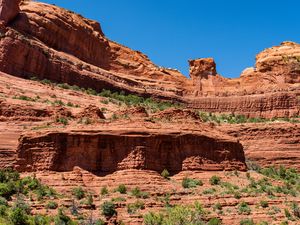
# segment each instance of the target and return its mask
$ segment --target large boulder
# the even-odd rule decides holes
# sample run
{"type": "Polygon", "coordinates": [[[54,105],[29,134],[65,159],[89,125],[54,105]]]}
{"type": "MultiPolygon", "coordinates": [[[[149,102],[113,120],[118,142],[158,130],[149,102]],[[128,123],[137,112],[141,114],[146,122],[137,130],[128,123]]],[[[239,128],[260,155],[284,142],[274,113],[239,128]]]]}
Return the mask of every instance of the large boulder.
{"type": "Polygon", "coordinates": [[[0,0],[0,23],[1,25],[5,25],[17,16],[20,10],[19,6],[20,0],[0,0]]]}

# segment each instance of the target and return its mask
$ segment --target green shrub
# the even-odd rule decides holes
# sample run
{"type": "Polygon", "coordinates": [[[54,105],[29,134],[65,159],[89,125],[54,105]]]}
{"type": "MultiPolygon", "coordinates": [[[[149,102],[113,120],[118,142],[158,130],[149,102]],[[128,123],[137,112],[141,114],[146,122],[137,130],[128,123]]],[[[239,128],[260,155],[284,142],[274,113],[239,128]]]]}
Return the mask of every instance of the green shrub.
{"type": "Polygon", "coordinates": [[[51,209],[55,209],[59,206],[58,205],[57,203],[53,201],[49,201],[46,206],[46,208],[51,209]]]}
{"type": "Polygon", "coordinates": [[[209,179],[211,185],[219,185],[221,182],[221,178],[215,175],[211,177],[210,180],[209,179]]]}
{"type": "Polygon", "coordinates": [[[73,224],[71,218],[65,214],[63,210],[59,208],[58,211],[58,213],[54,220],[55,224],[56,225],[71,225],[73,224]]]}
{"type": "Polygon", "coordinates": [[[212,188],[208,188],[210,189],[205,189],[203,192],[203,194],[207,195],[210,194],[214,194],[216,191],[216,189],[212,188]]]}
{"type": "Polygon", "coordinates": [[[211,218],[207,224],[208,225],[221,225],[222,223],[222,221],[218,218],[211,218]]]}
{"type": "Polygon", "coordinates": [[[123,184],[122,184],[118,186],[117,191],[122,194],[126,194],[127,193],[127,189],[125,185],[123,184]]]}
{"type": "Polygon", "coordinates": [[[84,198],[85,196],[85,191],[81,188],[83,187],[77,187],[72,189],[72,194],[79,200],[84,198]]]}
{"type": "Polygon", "coordinates": [[[4,205],[0,205],[0,218],[3,217],[5,217],[7,214],[8,207],[4,205]]]}
{"type": "Polygon", "coordinates": [[[145,209],[144,202],[138,200],[138,201],[135,202],[127,205],[127,211],[129,214],[133,214],[137,212],[137,211],[141,209],[145,209]]]}
{"type": "Polygon", "coordinates": [[[100,191],[101,196],[104,196],[108,195],[109,191],[108,191],[107,187],[102,187],[100,191]]]}
{"type": "Polygon", "coordinates": [[[291,214],[287,208],[285,208],[284,211],[285,217],[290,220],[292,219],[292,215],[291,214]]]}
{"type": "Polygon", "coordinates": [[[220,203],[216,203],[213,207],[214,210],[222,210],[222,205],[220,203]]]}
{"type": "Polygon", "coordinates": [[[91,207],[92,205],[93,207],[94,202],[93,197],[90,193],[87,197],[86,204],[91,207]]]}
{"type": "Polygon", "coordinates": [[[164,169],[161,174],[162,177],[166,179],[168,179],[170,175],[167,169],[164,169]]]}
{"type": "Polygon", "coordinates": [[[5,199],[10,199],[10,198],[14,193],[15,195],[16,189],[15,191],[14,183],[10,182],[6,183],[0,183],[0,197],[7,198],[5,199]]]}
{"type": "Polygon", "coordinates": [[[234,192],[234,198],[239,199],[242,197],[240,192],[234,192]]]}
{"type": "Polygon", "coordinates": [[[131,195],[136,197],[137,198],[141,198],[145,199],[149,197],[149,193],[145,192],[143,192],[137,187],[132,190],[131,191],[131,195]]]}
{"type": "Polygon", "coordinates": [[[56,121],[58,123],[60,123],[64,125],[68,125],[69,124],[68,119],[64,117],[59,117],[61,118],[57,118],[56,121]]]}
{"type": "Polygon", "coordinates": [[[182,187],[185,188],[194,188],[198,186],[202,186],[203,184],[204,183],[200,180],[189,178],[185,177],[182,181],[182,187]]]}
{"type": "Polygon", "coordinates": [[[268,201],[262,200],[260,202],[260,206],[264,208],[267,208],[269,205],[268,201]]]}
{"type": "Polygon", "coordinates": [[[254,221],[252,220],[254,219],[244,219],[240,221],[240,225],[255,225],[254,221]]]}
{"type": "Polygon", "coordinates": [[[160,213],[155,213],[151,212],[144,215],[144,224],[147,225],[162,225],[163,223],[163,215],[160,213]]]}
{"type": "Polygon", "coordinates": [[[20,208],[15,208],[13,209],[12,210],[12,211],[10,215],[10,219],[14,225],[25,225],[29,224],[28,221],[28,215],[20,208]]]}
{"type": "Polygon", "coordinates": [[[111,201],[114,202],[124,202],[127,200],[123,197],[115,197],[117,198],[112,198],[111,201]]]}
{"type": "Polygon", "coordinates": [[[6,199],[2,197],[0,197],[0,206],[8,206],[8,203],[6,199]]]}
{"type": "Polygon", "coordinates": [[[107,217],[111,217],[115,215],[116,213],[115,206],[116,205],[112,202],[107,201],[105,202],[101,205],[102,216],[103,215],[107,217]]]}
{"type": "Polygon", "coordinates": [[[241,202],[238,206],[238,213],[241,214],[247,215],[251,214],[251,210],[247,203],[245,202],[241,202]]]}

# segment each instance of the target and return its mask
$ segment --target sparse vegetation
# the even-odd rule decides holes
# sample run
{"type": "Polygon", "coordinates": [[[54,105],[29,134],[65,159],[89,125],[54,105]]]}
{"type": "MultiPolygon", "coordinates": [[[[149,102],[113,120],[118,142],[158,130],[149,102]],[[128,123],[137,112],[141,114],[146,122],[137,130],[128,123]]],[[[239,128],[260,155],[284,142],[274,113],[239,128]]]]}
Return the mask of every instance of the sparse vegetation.
{"type": "Polygon", "coordinates": [[[101,205],[101,209],[102,215],[106,216],[107,217],[111,217],[115,215],[116,213],[115,206],[116,205],[112,202],[107,201],[105,202],[101,205]]]}
{"type": "Polygon", "coordinates": [[[121,186],[120,184],[116,190],[117,191],[122,194],[126,194],[127,192],[127,187],[123,184],[121,184],[121,186]]]}
{"type": "Polygon", "coordinates": [[[247,203],[245,202],[241,202],[238,206],[238,213],[241,214],[247,215],[251,214],[251,209],[247,203]]]}
{"type": "Polygon", "coordinates": [[[60,118],[56,118],[56,122],[59,123],[60,123],[66,126],[67,125],[69,124],[68,118],[64,117],[58,117],[60,118]]]}
{"type": "Polygon", "coordinates": [[[200,180],[190,178],[186,177],[182,180],[182,187],[185,188],[194,188],[198,186],[202,186],[203,184],[204,183],[200,180]]]}
{"type": "MultiPolygon", "coordinates": [[[[200,204],[196,202],[193,206],[176,206],[171,208],[167,208],[169,209],[163,213],[155,213],[151,212],[144,215],[144,221],[145,225],[169,224],[179,224],[183,225],[198,224],[204,224],[205,220],[207,216],[207,213],[200,204]]],[[[212,218],[209,224],[213,225],[214,224],[221,224],[221,221],[212,218]]]]}
{"type": "Polygon", "coordinates": [[[72,190],[72,194],[79,200],[83,199],[85,196],[85,192],[82,187],[77,187],[72,190]]]}
{"type": "Polygon", "coordinates": [[[109,192],[106,186],[104,187],[102,187],[100,191],[101,196],[105,196],[109,194],[109,192]]]}
{"type": "Polygon", "coordinates": [[[221,178],[215,175],[211,177],[209,181],[211,185],[219,185],[221,182],[221,178]]]}
{"type": "Polygon", "coordinates": [[[143,202],[139,200],[138,200],[135,202],[127,205],[127,211],[129,214],[133,214],[137,212],[137,211],[145,208],[144,202],[143,202]]]}
{"type": "Polygon", "coordinates": [[[137,187],[132,190],[131,191],[131,195],[136,197],[137,198],[141,198],[145,199],[149,197],[149,193],[148,192],[144,192],[142,191],[137,187]]]}
{"type": "Polygon", "coordinates": [[[47,209],[55,209],[59,206],[58,205],[57,203],[53,201],[49,201],[46,206],[47,209]]]}
{"type": "Polygon", "coordinates": [[[269,205],[268,201],[264,200],[261,200],[260,202],[260,206],[264,208],[267,208],[269,205]]]}
{"type": "Polygon", "coordinates": [[[167,169],[164,169],[161,174],[162,177],[166,179],[169,179],[170,174],[169,173],[167,169]]]}
{"type": "Polygon", "coordinates": [[[203,112],[198,112],[199,115],[201,119],[205,122],[214,122],[219,124],[224,123],[234,124],[253,123],[265,123],[269,122],[282,121],[294,123],[299,123],[300,121],[295,118],[287,118],[289,117],[283,118],[274,118],[270,119],[260,118],[247,118],[246,116],[242,115],[235,115],[234,113],[228,114],[221,114],[219,115],[211,113],[203,112]]]}

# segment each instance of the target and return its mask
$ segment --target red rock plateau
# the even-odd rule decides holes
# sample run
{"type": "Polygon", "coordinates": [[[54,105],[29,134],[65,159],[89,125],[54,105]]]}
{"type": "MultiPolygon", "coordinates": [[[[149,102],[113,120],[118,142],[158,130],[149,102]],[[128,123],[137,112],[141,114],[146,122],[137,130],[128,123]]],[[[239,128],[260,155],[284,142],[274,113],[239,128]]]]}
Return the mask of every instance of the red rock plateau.
{"type": "MultiPolygon", "coordinates": [[[[99,23],[55,6],[32,1],[22,1],[0,0],[0,168],[12,167],[22,172],[22,176],[35,174],[43,182],[69,196],[73,187],[80,186],[94,195],[97,210],[92,210],[80,205],[84,215],[92,213],[95,218],[99,217],[99,205],[108,199],[125,197],[115,194],[114,189],[123,183],[131,190],[136,186],[151,196],[144,200],[145,207],[136,213],[130,214],[125,209],[136,199],[126,194],[126,200],[116,203],[118,215],[114,219],[129,224],[142,224],[144,213],[162,210],[165,203],[163,199],[168,195],[172,205],[187,205],[200,201],[206,210],[210,210],[219,202],[223,208],[222,213],[214,211],[207,218],[219,217],[223,224],[238,224],[241,219],[252,218],[257,222],[263,220],[277,224],[286,219],[284,210],[292,201],[300,202],[298,188],[295,194],[272,193],[273,199],[268,191],[257,193],[244,191],[239,197],[236,192],[251,185],[247,165],[266,167],[283,165],[300,171],[300,131],[299,127],[300,105],[300,45],[292,42],[284,42],[279,46],[267,49],[257,55],[255,68],[245,69],[239,78],[227,79],[218,74],[214,60],[210,58],[190,60],[190,78],[187,78],[178,71],[157,66],[145,55],[109,40],[104,34],[99,23]],[[205,185],[192,189],[182,188],[181,181],[186,177],[201,179],[205,185]],[[211,187],[209,179],[216,174],[225,182],[240,186],[228,192],[228,184],[211,187]],[[251,215],[239,214],[237,208],[242,199],[249,204],[252,210],[251,215]],[[244,117],[242,123],[236,124],[222,114],[244,117]],[[109,194],[104,197],[99,196],[100,187],[109,187],[109,194]],[[267,199],[269,205],[268,212],[258,204],[263,199],[267,199]],[[170,179],[164,179],[160,174],[165,168],[171,173],[170,179]]],[[[48,213],[43,202],[33,202],[34,213],[48,213]]],[[[73,204],[69,197],[57,202],[67,208],[73,204]]],[[[257,180],[267,177],[251,170],[251,176],[257,180]]],[[[271,185],[281,185],[283,181],[269,179],[271,185]]],[[[288,224],[298,224],[296,219],[288,224]]],[[[109,224],[119,224],[110,220],[109,224]]]]}

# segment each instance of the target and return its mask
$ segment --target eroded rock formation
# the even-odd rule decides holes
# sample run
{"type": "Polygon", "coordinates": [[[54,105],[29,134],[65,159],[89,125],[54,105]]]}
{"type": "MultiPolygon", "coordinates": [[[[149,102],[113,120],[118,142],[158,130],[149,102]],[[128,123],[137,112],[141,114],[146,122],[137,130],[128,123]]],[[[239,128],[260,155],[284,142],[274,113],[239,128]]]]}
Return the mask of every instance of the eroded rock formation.
{"type": "Polygon", "coordinates": [[[0,26],[7,25],[7,23],[13,20],[18,14],[20,9],[19,6],[20,0],[1,0],[0,3],[0,26]]]}
{"type": "Polygon", "coordinates": [[[143,169],[159,171],[167,169],[171,172],[178,172],[184,170],[245,170],[245,160],[242,145],[230,139],[220,139],[199,134],[186,132],[171,133],[161,130],[158,134],[152,131],[135,129],[135,130],[114,131],[55,133],[50,133],[39,136],[25,136],[21,137],[17,153],[17,169],[21,171],[39,171],[43,170],[62,171],[72,171],[75,166],[94,172],[99,172],[110,173],[117,170],[128,169],[143,169]]]}
{"type": "MultiPolygon", "coordinates": [[[[191,103],[190,106],[206,111],[214,107],[213,111],[232,113],[237,112],[249,115],[270,117],[275,116],[292,116],[299,115],[299,105],[298,101],[299,91],[299,63],[300,48],[298,44],[291,42],[285,42],[279,46],[267,49],[257,55],[255,68],[249,68],[243,71],[240,78],[232,79],[225,78],[217,73],[215,61],[211,58],[190,60],[190,72],[191,80],[186,78],[177,70],[161,68],[152,63],[146,55],[109,40],[104,34],[99,23],[86,19],[81,16],[66,10],[61,9],[55,6],[29,1],[22,1],[21,10],[16,18],[11,20],[8,26],[1,29],[2,36],[0,42],[0,69],[7,73],[26,78],[35,76],[41,79],[47,79],[57,82],[67,83],[97,90],[108,89],[116,91],[124,91],[141,95],[191,103]],[[240,99],[236,97],[230,107],[227,102],[231,102],[232,96],[244,96],[240,99]],[[274,92],[279,95],[274,102],[274,92]],[[215,98],[206,100],[207,95],[215,98]],[[271,97],[265,100],[266,95],[271,97]],[[262,102],[259,107],[257,102],[262,102]]],[[[17,6],[17,1],[9,1],[12,5],[17,6]]],[[[19,10],[13,10],[14,18],[19,10]]],[[[6,0],[2,3],[8,4],[6,0]]]]}

